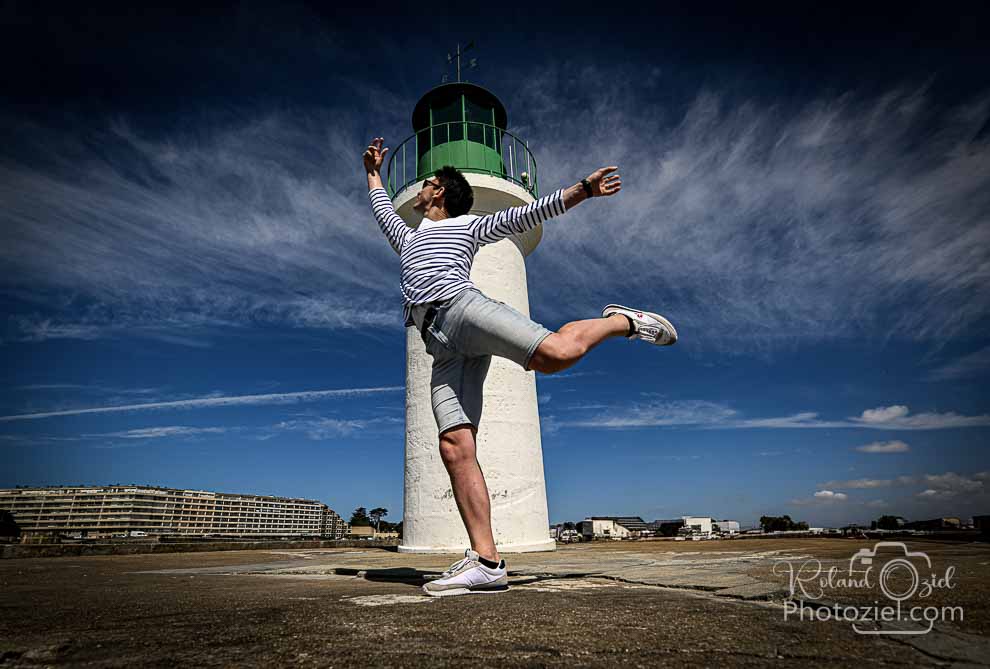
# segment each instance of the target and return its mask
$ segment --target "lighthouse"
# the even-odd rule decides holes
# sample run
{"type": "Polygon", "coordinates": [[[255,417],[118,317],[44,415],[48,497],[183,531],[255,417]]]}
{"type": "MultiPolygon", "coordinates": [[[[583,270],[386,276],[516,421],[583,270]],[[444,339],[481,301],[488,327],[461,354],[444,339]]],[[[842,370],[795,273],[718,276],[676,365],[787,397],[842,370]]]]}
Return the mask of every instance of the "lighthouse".
{"type": "MultiPolygon", "coordinates": [[[[533,202],[540,195],[537,163],[526,142],[508,132],[506,108],[493,93],[478,85],[457,81],[430,89],[417,103],[412,114],[412,135],[392,150],[387,169],[387,188],[398,215],[411,227],[417,227],[422,217],[412,209],[423,180],[445,165],[452,165],[463,173],[474,191],[472,214],[484,215],[533,202]]],[[[555,541],[548,536],[548,514],[535,374],[506,359],[493,357],[484,387],[484,413],[477,436],[477,454],[491,497],[492,531],[499,553],[555,550],[555,541]]],[[[441,553],[462,551],[469,543],[439,451],[439,434],[431,407],[430,384],[432,361],[416,328],[407,328],[406,388],[405,478],[402,552],[441,553]]],[[[472,267],[471,280],[484,294],[529,315],[529,305],[524,258],[536,248],[543,234],[541,225],[527,232],[480,248],[472,267]]]]}

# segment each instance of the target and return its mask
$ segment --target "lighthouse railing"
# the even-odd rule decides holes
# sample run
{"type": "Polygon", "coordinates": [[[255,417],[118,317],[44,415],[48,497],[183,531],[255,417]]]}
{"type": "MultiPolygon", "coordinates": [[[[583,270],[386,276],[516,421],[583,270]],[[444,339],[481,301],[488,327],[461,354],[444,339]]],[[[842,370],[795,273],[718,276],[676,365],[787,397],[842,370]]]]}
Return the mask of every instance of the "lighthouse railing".
{"type": "Polygon", "coordinates": [[[431,175],[443,165],[451,164],[462,172],[486,174],[513,182],[526,190],[535,198],[539,197],[537,162],[526,142],[506,130],[490,124],[475,122],[456,121],[436,124],[419,129],[391,151],[387,167],[386,187],[391,197],[431,175]]]}

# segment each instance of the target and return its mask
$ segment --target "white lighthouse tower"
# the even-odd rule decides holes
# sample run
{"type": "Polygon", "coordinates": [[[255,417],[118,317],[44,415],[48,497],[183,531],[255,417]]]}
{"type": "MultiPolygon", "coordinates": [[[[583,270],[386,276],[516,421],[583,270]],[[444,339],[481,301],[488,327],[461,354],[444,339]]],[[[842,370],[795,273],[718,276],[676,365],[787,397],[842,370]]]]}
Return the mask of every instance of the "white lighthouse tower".
{"type": "MultiPolygon", "coordinates": [[[[475,84],[458,82],[439,86],[426,93],[415,106],[412,119],[414,134],[395,149],[389,162],[387,186],[398,214],[410,227],[417,227],[422,217],[411,209],[422,182],[443,165],[452,165],[464,173],[474,192],[473,213],[482,215],[529,203],[539,196],[537,163],[524,142],[507,132],[506,109],[494,94],[475,84]]],[[[554,551],[555,543],[548,535],[548,514],[535,376],[509,360],[493,357],[484,388],[484,411],[477,439],[477,457],[486,478],[491,500],[493,534],[499,552],[554,551]]],[[[405,485],[402,552],[459,552],[469,544],[439,452],[438,429],[431,409],[430,386],[432,360],[415,328],[407,328],[405,485]]],[[[540,226],[524,234],[482,247],[475,260],[470,279],[489,297],[530,314],[524,258],[536,248],[543,234],[540,226]]]]}

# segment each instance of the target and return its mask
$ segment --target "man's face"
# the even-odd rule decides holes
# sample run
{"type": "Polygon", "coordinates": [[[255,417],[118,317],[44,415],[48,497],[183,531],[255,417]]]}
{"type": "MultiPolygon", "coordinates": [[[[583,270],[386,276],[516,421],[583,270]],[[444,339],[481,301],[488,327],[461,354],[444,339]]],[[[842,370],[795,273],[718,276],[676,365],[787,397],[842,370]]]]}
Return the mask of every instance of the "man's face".
{"type": "Polygon", "coordinates": [[[430,177],[424,181],[413,206],[414,211],[425,213],[435,201],[438,195],[442,195],[442,188],[436,177],[430,177]]]}

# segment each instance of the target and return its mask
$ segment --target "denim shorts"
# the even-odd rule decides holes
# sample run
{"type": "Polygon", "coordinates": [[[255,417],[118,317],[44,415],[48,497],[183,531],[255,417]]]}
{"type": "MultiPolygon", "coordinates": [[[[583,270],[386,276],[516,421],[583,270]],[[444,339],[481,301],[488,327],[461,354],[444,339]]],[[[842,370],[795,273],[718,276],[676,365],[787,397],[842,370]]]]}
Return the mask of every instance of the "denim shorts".
{"type": "Polygon", "coordinates": [[[431,403],[440,434],[452,427],[469,423],[479,428],[483,403],[483,386],[493,355],[510,359],[528,371],[531,357],[543,340],[553,332],[506,304],[489,298],[476,289],[470,287],[447,300],[412,306],[412,317],[433,360],[431,383],[431,403]],[[422,328],[429,311],[433,316],[432,321],[422,328]]]}

